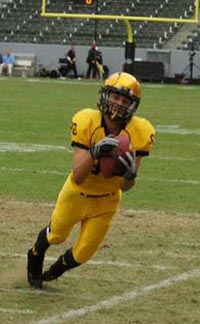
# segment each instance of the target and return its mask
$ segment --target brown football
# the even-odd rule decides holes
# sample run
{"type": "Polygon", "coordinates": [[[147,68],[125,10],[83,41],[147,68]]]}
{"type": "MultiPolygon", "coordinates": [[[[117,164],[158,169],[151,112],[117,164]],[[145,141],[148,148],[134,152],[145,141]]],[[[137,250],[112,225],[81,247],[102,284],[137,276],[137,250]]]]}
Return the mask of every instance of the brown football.
{"type": "Polygon", "coordinates": [[[100,160],[100,170],[102,174],[105,178],[109,178],[114,176],[118,176],[122,175],[124,171],[122,166],[119,160],[118,161],[118,156],[120,155],[123,157],[127,156],[124,154],[129,151],[130,151],[131,147],[130,146],[130,142],[127,136],[125,135],[120,135],[116,137],[119,141],[119,143],[118,147],[114,150],[113,155],[112,157],[108,157],[102,158],[100,160]]]}

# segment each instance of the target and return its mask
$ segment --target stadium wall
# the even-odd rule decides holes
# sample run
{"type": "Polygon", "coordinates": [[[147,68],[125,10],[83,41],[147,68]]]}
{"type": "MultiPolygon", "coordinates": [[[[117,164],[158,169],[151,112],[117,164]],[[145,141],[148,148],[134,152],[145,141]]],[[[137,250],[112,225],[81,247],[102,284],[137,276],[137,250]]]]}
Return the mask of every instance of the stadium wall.
{"type": "MultiPolygon", "coordinates": [[[[23,53],[36,54],[37,60],[37,72],[43,66],[50,70],[57,70],[59,67],[59,58],[63,58],[65,53],[69,50],[69,46],[57,45],[31,44],[13,43],[0,43],[0,53],[4,53],[8,49],[15,53],[23,53]]],[[[190,51],[178,50],[162,50],[142,49],[136,48],[135,60],[140,61],[150,61],[156,55],[149,55],[152,54],[158,54],[156,62],[161,61],[164,63],[165,71],[165,77],[172,78],[177,74],[181,74],[186,69],[186,73],[189,73],[190,51]],[[185,68],[188,66],[188,69],[185,68]]],[[[125,52],[124,48],[102,47],[98,49],[101,50],[103,54],[104,65],[108,66],[110,73],[121,70],[125,60],[124,56],[125,52]]],[[[86,59],[89,47],[83,46],[76,46],[77,65],[78,73],[84,76],[87,68],[86,59]]],[[[195,51],[193,73],[193,78],[200,79],[200,70],[194,66],[200,67],[200,51],[195,51]]]]}

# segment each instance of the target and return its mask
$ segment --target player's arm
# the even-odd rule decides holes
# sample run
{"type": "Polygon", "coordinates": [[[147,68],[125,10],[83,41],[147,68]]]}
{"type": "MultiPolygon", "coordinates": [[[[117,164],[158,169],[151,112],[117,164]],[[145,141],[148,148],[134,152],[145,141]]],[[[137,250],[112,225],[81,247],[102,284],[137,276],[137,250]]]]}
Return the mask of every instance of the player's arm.
{"type": "Polygon", "coordinates": [[[73,178],[76,184],[79,185],[84,182],[84,181],[88,176],[92,168],[93,162],[93,160],[90,154],[90,151],[88,150],[83,149],[75,147],[74,149],[73,168],[73,178]]]}
{"type": "Polygon", "coordinates": [[[126,191],[132,188],[135,184],[136,176],[137,176],[141,161],[141,157],[139,156],[136,157],[132,156],[132,159],[129,155],[129,159],[125,160],[121,160],[121,163],[125,162],[124,163],[124,167],[126,167],[126,171],[124,175],[120,184],[120,188],[122,191],[126,191]]]}

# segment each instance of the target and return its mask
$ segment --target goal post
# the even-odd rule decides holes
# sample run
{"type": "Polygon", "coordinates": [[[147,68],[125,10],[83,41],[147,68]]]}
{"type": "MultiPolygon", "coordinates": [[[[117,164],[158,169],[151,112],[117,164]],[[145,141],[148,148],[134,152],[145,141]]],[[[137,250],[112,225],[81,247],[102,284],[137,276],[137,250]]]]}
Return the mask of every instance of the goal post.
{"type": "MultiPolygon", "coordinates": [[[[187,23],[191,24],[198,23],[199,21],[199,0],[194,0],[195,8],[194,15],[192,19],[173,17],[174,18],[168,17],[155,17],[141,16],[119,15],[114,15],[116,14],[110,15],[93,13],[91,14],[69,13],[63,12],[51,12],[47,10],[47,0],[42,0],[41,17],[58,18],[56,17],[65,18],[89,19],[118,20],[140,21],[157,22],[166,22],[171,23],[175,22],[180,23],[187,23]]],[[[88,5],[88,6],[93,3],[92,0],[82,0],[82,4],[88,5]]],[[[76,2],[80,4],[80,1],[73,0],[75,1],[72,2],[76,2]]]]}
{"type": "MultiPolygon", "coordinates": [[[[103,14],[98,14],[96,11],[91,14],[80,13],[54,12],[49,10],[47,3],[48,0],[42,0],[41,13],[41,17],[52,18],[62,18],[85,19],[108,20],[114,20],[123,21],[125,25],[127,33],[127,38],[125,46],[125,59],[124,70],[127,72],[132,73],[135,56],[135,43],[133,37],[132,27],[130,22],[134,21],[143,22],[168,23],[196,24],[199,22],[199,6],[200,0],[194,0],[194,13],[193,17],[189,19],[180,17],[162,17],[142,16],[122,15],[111,14],[113,15],[103,14]]],[[[75,5],[83,5],[88,7],[86,8],[91,8],[97,0],[70,0],[69,2],[75,5]]],[[[67,6],[67,0],[66,3],[67,6]]]]}

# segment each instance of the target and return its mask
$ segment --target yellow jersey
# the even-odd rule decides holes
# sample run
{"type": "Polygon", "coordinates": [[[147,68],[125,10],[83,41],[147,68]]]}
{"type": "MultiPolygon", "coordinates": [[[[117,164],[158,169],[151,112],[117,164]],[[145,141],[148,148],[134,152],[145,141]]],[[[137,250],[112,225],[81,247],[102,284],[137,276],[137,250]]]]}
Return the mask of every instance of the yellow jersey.
{"type": "MultiPolygon", "coordinates": [[[[71,133],[71,146],[88,150],[94,145],[107,136],[108,136],[102,115],[100,111],[87,108],[89,109],[84,109],[75,114],[72,120],[71,133]]],[[[133,116],[126,126],[120,131],[120,134],[126,134],[130,141],[132,148],[136,153],[136,156],[147,156],[151,150],[155,133],[155,129],[148,120],[134,116],[133,116]]],[[[99,162],[95,159],[92,170],[87,178],[82,184],[77,186],[73,181],[73,175],[71,172],[70,176],[72,184],[77,187],[78,190],[86,194],[101,195],[108,193],[119,192],[121,179],[118,175],[110,178],[106,178],[100,173],[99,162]]]]}

